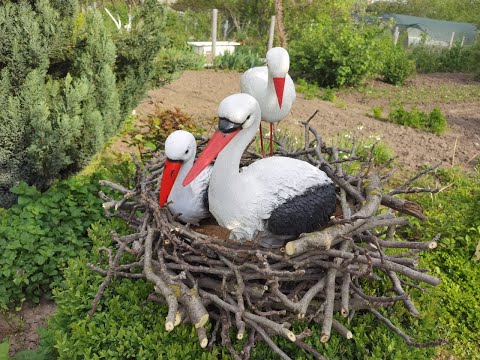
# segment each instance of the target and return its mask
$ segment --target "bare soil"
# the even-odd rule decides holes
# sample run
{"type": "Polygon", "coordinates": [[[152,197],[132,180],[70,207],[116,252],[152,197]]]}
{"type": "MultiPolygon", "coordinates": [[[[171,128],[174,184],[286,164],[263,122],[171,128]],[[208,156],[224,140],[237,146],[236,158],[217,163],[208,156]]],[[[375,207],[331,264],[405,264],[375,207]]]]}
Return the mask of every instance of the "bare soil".
{"type": "Polygon", "coordinates": [[[39,305],[26,305],[17,313],[0,313],[0,344],[8,337],[10,346],[9,351],[10,356],[14,356],[17,352],[34,349],[38,346],[39,341],[39,337],[37,332],[38,328],[44,325],[50,316],[52,316],[56,308],[53,301],[43,300],[39,305]]]}
{"type": "MultiPolygon", "coordinates": [[[[319,113],[311,122],[320,132],[325,142],[332,142],[341,132],[364,138],[372,137],[381,138],[399,157],[395,165],[400,169],[413,170],[420,166],[440,162],[445,166],[460,165],[467,169],[472,169],[480,152],[480,99],[455,101],[438,98],[432,101],[417,104],[420,110],[429,111],[435,106],[439,106],[447,118],[449,129],[445,134],[438,135],[374,119],[371,110],[373,106],[383,106],[388,108],[388,100],[383,98],[372,98],[359,92],[344,91],[337,93],[338,101],[331,102],[318,99],[306,100],[302,94],[298,94],[291,113],[279,126],[299,135],[303,134],[303,128],[300,122],[306,120],[318,109],[319,113]]],[[[239,92],[240,73],[232,71],[201,70],[203,71],[186,71],[179,79],[160,89],[149,91],[147,99],[138,106],[137,111],[141,118],[160,110],[177,108],[193,117],[198,123],[209,131],[213,131],[215,124],[215,118],[219,102],[227,96],[239,92]]],[[[407,90],[421,87],[425,91],[433,91],[440,86],[450,86],[455,87],[474,84],[480,87],[480,83],[473,81],[469,75],[461,74],[431,74],[418,75],[402,89],[407,90]]],[[[374,89],[395,95],[400,88],[373,80],[370,86],[374,89]]]]}

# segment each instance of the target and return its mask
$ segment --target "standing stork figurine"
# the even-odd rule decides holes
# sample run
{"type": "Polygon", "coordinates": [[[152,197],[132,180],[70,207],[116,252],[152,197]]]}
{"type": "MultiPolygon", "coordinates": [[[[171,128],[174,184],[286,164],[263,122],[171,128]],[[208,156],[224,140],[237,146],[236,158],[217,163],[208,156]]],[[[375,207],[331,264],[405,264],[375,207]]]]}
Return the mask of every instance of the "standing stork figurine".
{"type": "MultiPolygon", "coordinates": [[[[261,111],[261,116],[263,121],[270,123],[270,156],[273,156],[273,136],[274,124],[280,121],[288,115],[296,98],[294,83],[288,74],[290,61],[288,52],[283,47],[274,47],[267,52],[266,57],[266,66],[256,67],[249,69],[242,75],[240,83],[241,91],[254,97],[260,105],[261,111]]],[[[263,158],[265,155],[263,141],[262,126],[260,122],[260,141],[263,158]]]]}

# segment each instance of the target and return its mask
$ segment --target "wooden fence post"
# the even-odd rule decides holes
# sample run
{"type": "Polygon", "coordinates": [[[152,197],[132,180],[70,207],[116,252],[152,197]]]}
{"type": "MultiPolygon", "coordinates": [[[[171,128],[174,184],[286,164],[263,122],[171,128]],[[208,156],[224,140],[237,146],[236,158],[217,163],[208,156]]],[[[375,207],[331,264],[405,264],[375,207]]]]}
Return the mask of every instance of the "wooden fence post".
{"type": "Polygon", "coordinates": [[[398,26],[396,25],[394,28],[394,35],[393,39],[394,45],[398,45],[397,44],[399,37],[400,31],[398,26]]]}
{"type": "Polygon", "coordinates": [[[274,37],[275,21],[275,16],[274,14],[271,18],[271,22],[269,32],[268,49],[266,50],[270,50],[273,46],[274,37]]]}
{"type": "Polygon", "coordinates": [[[453,45],[454,42],[455,32],[452,32],[452,33],[449,45],[449,49],[451,49],[453,45]]]}
{"type": "Polygon", "coordinates": [[[212,65],[215,69],[215,57],[216,49],[217,31],[217,19],[218,11],[217,9],[213,9],[212,12],[212,65]]]}

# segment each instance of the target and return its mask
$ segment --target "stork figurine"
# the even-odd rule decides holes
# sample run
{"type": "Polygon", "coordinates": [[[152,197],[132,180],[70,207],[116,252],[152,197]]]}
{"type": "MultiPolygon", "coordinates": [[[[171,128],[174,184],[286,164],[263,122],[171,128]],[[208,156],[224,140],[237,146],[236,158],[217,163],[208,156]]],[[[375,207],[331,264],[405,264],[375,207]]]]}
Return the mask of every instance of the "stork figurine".
{"type": "Polygon", "coordinates": [[[230,239],[239,240],[254,240],[266,247],[281,246],[285,240],[293,239],[302,233],[311,232],[326,224],[335,210],[336,204],[335,186],[325,173],[307,162],[292,158],[275,156],[261,159],[240,170],[240,158],[254,137],[261,120],[261,111],[258,102],[250,95],[242,93],[229,96],[220,103],[218,112],[219,120],[218,128],[182,183],[187,186],[218,156],[213,167],[208,192],[209,210],[220,225],[230,230],[230,239]]]}
{"type": "MultiPolygon", "coordinates": [[[[241,91],[254,97],[260,105],[262,120],[270,123],[270,157],[273,153],[273,134],[274,124],[280,121],[288,115],[296,98],[294,83],[288,74],[290,61],[288,52],[283,47],[276,47],[269,50],[266,55],[266,66],[252,68],[248,70],[242,75],[240,83],[241,91]]],[[[265,157],[262,132],[262,127],[260,122],[260,142],[262,150],[262,156],[265,157]]]]}
{"type": "Polygon", "coordinates": [[[212,168],[211,166],[206,167],[192,183],[185,187],[181,184],[185,177],[192,167],[194,162],[197,149],[197,144],[193,135],[187,131],[177,130],[170,134],[165,141],[165,150],[166,158],[159,194],[159,204],[161,208],[167,203],[168,208],[175,217],[184,223],[197,224],[201,220],[210,216],[208,208],[208,186],[212,168]]]}

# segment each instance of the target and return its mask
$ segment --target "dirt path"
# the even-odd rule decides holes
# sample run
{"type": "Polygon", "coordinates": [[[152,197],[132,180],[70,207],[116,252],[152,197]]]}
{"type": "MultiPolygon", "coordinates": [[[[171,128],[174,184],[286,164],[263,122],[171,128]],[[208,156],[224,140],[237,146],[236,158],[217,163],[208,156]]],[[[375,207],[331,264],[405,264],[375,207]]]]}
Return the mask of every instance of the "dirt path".
{"type": "MultiPolygon", "coordinates": [[[[367,138],[371,136],[380,137],[399,157],[396,167],[413,169],[421,165],[441,162],[445,166],[450,166],[455,152],[455,164],[465,164],[464,168],[472,168],[477,160],[476,156],[480,151],[480,100],[439,102],[443,99],[418,105],[420,109],[429,110],[434,106],[439,106],[447,117],[450,128],[444,135],[437,135],[373,119],[370,115],[372,107],[384,103],[383,99],[371,99],[360,94],[346,92],[337,94],[344,106],[318,99],[306,100],[299,93],[291,113],[279,126],[300,135],[303,130],[299,123],[308,118],[316,109],[321,110],[312,123],[320,132],[325,142],[330,142],[340,133],[346,133],[367,138]]],[[[220,101],[228,95],[238,92],[240,73],[231,71],[221,71],[204,70],[200,71],[187,71],[178,79],[169,85],[149,92],[149,98],[139,105],[136,111],[140,114],[149,114],[154,112],[156,107],[163,109],[171,109],[175,107],[190,115],[200,124],[208,130],[213,130],[217,108],[220,101]]],[[[444,74],[440,75],[419,75],[409,83],[409,87],[421,86],[428,91],[438,86],[459,85],[472,82],[463,75],[444,74]]],[[[398,88],[379,82],[374,82],[373,87],[395,94],[398,88]]]]}

